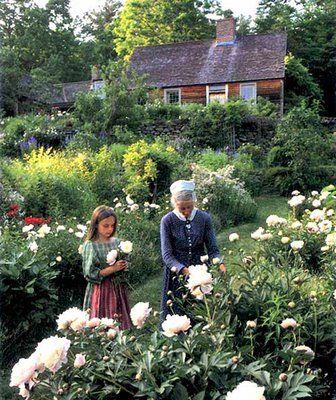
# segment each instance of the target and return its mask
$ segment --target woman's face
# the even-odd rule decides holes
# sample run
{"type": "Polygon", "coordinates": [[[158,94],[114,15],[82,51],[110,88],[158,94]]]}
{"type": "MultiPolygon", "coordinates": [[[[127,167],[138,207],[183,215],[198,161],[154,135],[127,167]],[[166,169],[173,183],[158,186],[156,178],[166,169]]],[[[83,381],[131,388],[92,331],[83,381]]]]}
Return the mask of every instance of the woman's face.
{"type": "Polygon", "coordinates": [[[115,217],[114,219],[113,215],[102,220],[98,223],[98,230],[99,238],[103,240],[106,240],[110,238],[114,232],[115,226],[115,217]]]}
{"type": "Polygon", "coordinates": [[[176,208],[179,212],[181,214],[186,218],[190,217],[191,213],[194,208],[194,202],[193,200],[190,200],[186,201],[178,201],[176,204],[176,208]]]}

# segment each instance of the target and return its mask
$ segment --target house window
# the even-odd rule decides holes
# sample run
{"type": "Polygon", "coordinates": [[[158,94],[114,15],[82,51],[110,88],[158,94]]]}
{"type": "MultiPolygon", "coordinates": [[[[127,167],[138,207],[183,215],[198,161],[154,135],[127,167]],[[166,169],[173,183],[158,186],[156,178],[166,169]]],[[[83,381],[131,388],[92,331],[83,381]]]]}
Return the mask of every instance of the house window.
{"type": "Polygon", "coordinates": [[[252,100],[256,101],[257,96],[256,89],[256,83],[243,83],[241,84],[240,85],[240,96],[245,100],[252,100]]]}
{"type": "Polygon", "coordinates": [[[96,80],[98,81],[94,81],[92,85],[92,90],[97,93],[98,97],[101,97],[99,98],[103,99],[105,98],[104,87],[104,81],[102,80],[96,80]]]}
{"type": "Polygon", "coordinates": [[[177,89],[164,89],[164,99],[166,103],[173,104],[180,104],[181,102],[181,91],[178,87],[177,89]]]}
{"type": "Polygon", "coordinates": [[[226,84],[222,85],[211,85],[207,86],[207,104],[208,104],[215,101],[219,102],[220,104],[224,104],[228,99],[228,88],[226,84]]]}

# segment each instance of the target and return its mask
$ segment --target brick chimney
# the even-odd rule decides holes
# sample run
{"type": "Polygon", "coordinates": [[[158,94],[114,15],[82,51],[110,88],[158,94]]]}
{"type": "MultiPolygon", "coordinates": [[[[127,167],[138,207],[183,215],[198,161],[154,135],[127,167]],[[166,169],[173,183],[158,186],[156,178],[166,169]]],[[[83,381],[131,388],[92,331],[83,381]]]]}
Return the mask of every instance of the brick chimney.
{"type": "Polygon", "coordinates": [[[236,35],[235,34],[235,21],[233,17],[229,17],[229,18],[222,19],[217,21],[216,30],[216,35],[217,45],[233,44],[235,40],[236,35]]]}

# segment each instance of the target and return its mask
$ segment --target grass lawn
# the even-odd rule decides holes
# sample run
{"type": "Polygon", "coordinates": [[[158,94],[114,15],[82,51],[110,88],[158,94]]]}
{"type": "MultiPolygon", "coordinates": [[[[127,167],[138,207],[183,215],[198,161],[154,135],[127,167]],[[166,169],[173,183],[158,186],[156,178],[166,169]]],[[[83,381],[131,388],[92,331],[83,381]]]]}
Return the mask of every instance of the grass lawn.
{"type": "MultiPolygon", "coordinates": [[[[218,234],[217,237],[220,250],[225,259],[226,264],[228,268],[234,271],[234,265],[237,261],[237,251],[243,247],[246,253],[251,253],[254,249],[255,243],[250,237],[251,232],[255,231],[260,226],[265,226],[265,219],[271,214],[275,214],[281,217],[286,217],[288,211],[286,198],[277,196],[262,196],[255,199],[258,206],[258,212],[254,221],[252,222],[225,229],[218,234]],[[229,243],[228,238],[229,234],[235,232],[239,234],[240,238],[239,242],[229,243]],[[233,250],[233,254],[229,254],[230,250],[233,250]]],[[[130,294],[131,306],[140,301],[148,301],[154,310],[159,310],[161,295],[161,289],[162,277],[161,274],[149,279],[147,283],[139,287],[130,294]]]]}

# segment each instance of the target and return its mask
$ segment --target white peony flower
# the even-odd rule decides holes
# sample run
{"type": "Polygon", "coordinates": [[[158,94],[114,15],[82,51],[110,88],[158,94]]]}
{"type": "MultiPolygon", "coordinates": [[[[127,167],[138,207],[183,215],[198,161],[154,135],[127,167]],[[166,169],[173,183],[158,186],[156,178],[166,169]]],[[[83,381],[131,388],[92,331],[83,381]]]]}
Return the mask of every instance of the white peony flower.
{"type": "Polygon", "coordinates": [[[305,198],[305,196],[299,195],[294,195],[288,202],[288,204],[292,207],[296,207],[304,202],[305,198]]]}
{"type": "Polygon", "coordinates": [[[67,353],[69,348],[71,344],[70,340],[56,336],[53,336],[48,338],[41,341],[38,345],[36,349],[35,353],[39,362],[43,364],[49,370],[54,373],[61,367],[61,365],[67,362],[67,353]]]}
{"type": "Polygon", "coordinates": [[[118,255],[118,251],[114,249],[114,250],[109,251],[106,257],[106,260],[107,264],[113,265],[116,261],[118,255]]]}
{"type": "Polygon", "coordinates": [[[291,194],[292,196],[296,196],[300,195],[300,191],[296,190],[294,190],[291,194]]]}
{"type": "Polygon", "coordinates": [[[318,191],[312,191],[311,194],[312,196],[316,196],[320,194],[319,193],[318,191]]]}
{"type": "Polygon", "coordinates": [[[129,241],[121,241],[119,245],[120,248],[123,253],[128,254],[132,252],[133,248],[133,243],[129,241]]]}
{"type": "Polygon", "coordinates": [[[243,381],[232,391],[228,392],[226,396],[226,400],[265,400],[265,398],[263,394],[266,388],[258,386],[256,383],[249,381],[243,381]]]}
{"type": "Polygon", "coordinates": [[[325,214],[324,210],[316,209],[312,211],[310,215],[310,219],[316,221],[316,222],[321,221],[325,218],[325,214]]]}
{"type": "Polygon", "coordinates": [[[35,377],[36,371],[39,366],[34,352],[28,359],[21,358],[14,366],[11,373],[11,378],[9,386],[13,387],[14,386],[19,386],[23,384],[27,383],[35,377]]]}
{"type": "Polygon", "coordinates": [[[108,328],[111,328],[116,329],[117,325],[116,321],[110,318],[102,318],[101,320],[101,324],[108,328]]]}
{"type": "Polygon", "coordinates": [[[46,234],[50,233],[51,229],[47,224],[43,224],[38,230],[37,232],[37,236],[41,238],[45,237],[46,234]]]}
{"type": "Polygon", "coordinates": [[[31,251],[36,253],[39,247],[35,241],[31,242],[30,242],[28,246],[28,247],[31,251]]]}
{"type": "Polygon", "coordinates": [[[333,233],[328,234],[325,240],[326,244],[327,245],[331,247],[335,247],[336,245],[336,232],[331,232],[333,233]]]}
{"type": "Polygon", "coordinates": [[[256,327],[256,322],[252,320],[250,320],[246,322],[246,327],[250,329],[255,329],[256,327]]]}
{"type": "Polygon", "coordinates": [[[304,245],[304,241],[300,240],[296,241],[291,242],[290,247],[291,245],[291,247],[294,251],[298,251],[303,248],[304,245]]]}
{"type": "Polygon", "coordinates": [[[34,225],[32,224],[28,225],[27,225],[22,228],[22,232],[25,233],[26,233],[32,230],[33,228],[34,230],[34,225]]]}
{"type": "Polygon", "coordinates": [[[75,233],[75,236],[79,238],[83,238],[85,236],[85,232],[81,231],[79,231],[75,233]]]}
{"type": "Polygon", "coordinates": [[[189,267],[189,273],[188,280],[186,286],[192,293],[194,295],[200,297],[199,289],[202,294],[211,292],[212,288],[212,276],[207,270],[207,266],[204,264],[200,265],[193,265],[189,267]]]}
{"type": "Polygon", "coordinates": [[[308,222],[306,226],[307,231],[310,233],[316,233],[320,230],[319,229],[318,225],[314,222],[308,222]]]}
{"type": "Polygon", "coordinates": [[[266,220],[266,224],[269,226],[285,225],[287,224],[287,220],[283,218],[279,217],[276,215],[270,215],[266,220]]]}
{"type": "Polygon", "coordinates": [[[79,368],[83,366],[84,364],[85,366],[85,355],[81,354],[83,353],[80,353],[76,354],[74,362],[74,366],[75,368],[79,368]]]}
{"type": "Polygon", "coordinates": [[[239,240],[239,235],[236,233],[231,233],[229,236],[229,240],[230,242],[234,242],[239,240]]]}
{"type": "Polygon", "coordinates": [[[291,328],[295,328],[297,326],[297,322],[292,318],[288,318],[284,320],[283,320],[281,324],[280,324],[282,328],[286,329],[291,328]]]}
{"type": "Polygon", "coordinates": [[[114,339],[118,333],[118,329],[114,328],[110,329],[106,332],[108,333],[106,334],[109,339],[114,339]]]}
{"type": "Polygon", "coordinates": [[[251,233],[251,238],[255,240],[260,240],[261,235],[265,232],[264,228],[260,227],[255,231],[256,232],[251,233]]]}
{"type": "Polygon", "coordinates": [[[134,204],[134,202],[131,198],[130,195],[127,195],[126,197],[126,201],[129,206],[130,204],[130,206],[134,204]]]}
{"type": "Polygon", "coordinates": [[[317,199],[314,199],[312,203],[313,207],[317,208],[321,206],[321,201],[317,199]]]}
{"type": "Polygon", "coordinates": [[[266,241],[272,239],[273,235],[271,233],[267,232],[267,233],[260,235],[260,241],[266,241]]]}
{"type": "Polygon", "coordinates": [[[61,256],[57,256],[56,259],[57,262],[61,262],[62,261],[62,257],[61,256]]]}
{"type": "Polygon", "coordinates": [[[213,258],[212,262],[215,266],[216,265],[220,263],[220,258],[216,257],[214,258],[213,258]]]}
{"type": "Polygon", "coordinates": [[[327,220],[322,220],[318,225],[319,228],[322,233],[328,233],[332,230],[332,226],[333,226],[331,221],[327,220]]]}
{"type": "Polygon", "coordinates": [[[78,224],[77,227],[77,229],[81,231],[86,232],[87,228],[87,226],[86,225],[78,224]]]}
{"type": "Polygon", "coordinates": [[[142,328],[152,309],[153,308],[149,308],[149,303],[143,302],[139,302],[134,306],[133,306],[131,310],[130,315],[133,325],[137,327],[138,329],[142,328]]]}
{"type": "Polygon", "coordinates": [[[326,252],[330,250],[330,247],[328,246],[322,246],[321,249],[322,252],[326,252]]]}
{"type": "Polygon", "coordinates": [[[67,228],[66,227],[62,225],[58,225],[56,229],[57,232],[63,231],[67,228]]]}
{"type": "Polygon", "coordinates": [[[70,228],[68,230],[69,233],[74,233],[74,229],[70,228]]]}
{"type": "Polygon", "coordinates": [[[327,216],[329,217],[333,215],[335,214],[333,213],[335,213],[333,209],[328,209],[326,213],[327,216]]]}
{"type": "Polygon", "coordinates": [[[302,227],[302,223],[298,221],[296,221],[291,224],[291,228],[296,230],[301,228],[302,227]]]}
{"type": "Polygon", "coordinates": [[[185,332],[191,327],[191,322],[189,318],[187,316],[183,315],[184,316],[176,315],[167,315],[166,319],[165,320],[162,324],[163,334],[168,337],[171,337],[178,334],[178,333],[185,332]]]}
{"type": "Polygon", "coordinates": [[[85,321],[85,327],[87,320],[88,322],[88,314],[84,311],[83,311],[76,307],[73,307],[68,309],[59,315],[57,320],[56,321],[58,330],[62,330],[70,328],[76,330],[81,330],[80,326],[82,325],[83,321],[85,321]],[[77,323],[74,321],[78,321],[77,323]]]}
{"type": "Polygon", "coordinates": [[[93,318],[87,321],[87,325],[85,325],[89,328],[93,328],[97,327],[101,324],[101,320],[99,318],[95,317],[96,318],[93,318]]]}
{"type": "Polygon", "coordinates": [[[119,208],[122,207],[122,203],[119,202],[115,204],[115,208],[119,208]]]}
{"type": "Polygon", "coordinates": [[[284,244],[288,244],[290,242],[290,238],[288,237],[282,237],[281,239],[281,243],[284,244]]]}
{"type": "Polygon", "coordinates": [[[209,260],[209,256],[208,255],[204,255],[200,257],[200,261],[203,263],[207,262],[209,260]]]}
{"type": "Polygon", "coordinates": [[[133,204],[130,206],[130,210],[133,212],[139,210],[139,205],[137,204],[133,204]]]}

